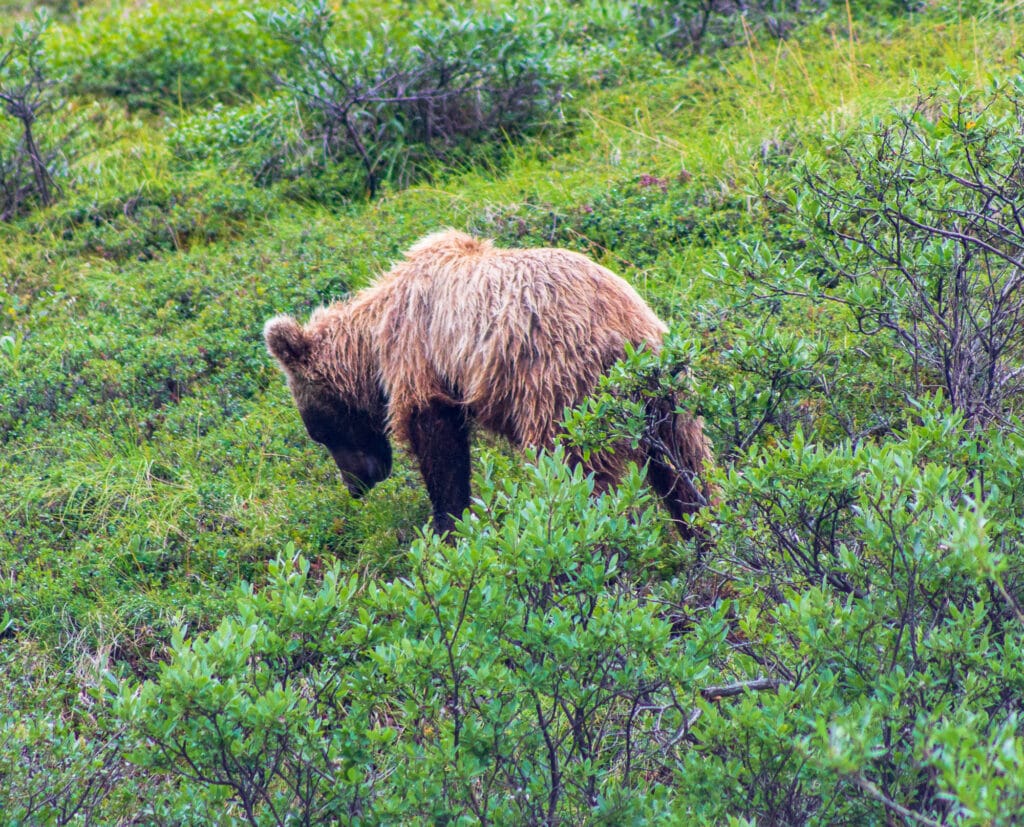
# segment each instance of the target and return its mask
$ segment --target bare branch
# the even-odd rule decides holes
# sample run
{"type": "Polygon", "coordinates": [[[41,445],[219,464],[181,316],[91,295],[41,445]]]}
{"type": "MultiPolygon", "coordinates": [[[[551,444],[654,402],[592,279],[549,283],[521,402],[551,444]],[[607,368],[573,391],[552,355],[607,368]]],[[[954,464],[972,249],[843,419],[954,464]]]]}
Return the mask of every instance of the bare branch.
{"type": "Polygon", "coordinates": [[[751,691],[776,691],[782,684],[780,680],[765,678],[759,678],[752,680],[721,686],[711,687],[701,690],[701,694],[704,699],[710,701],[716,701],[723,698],[732,697],[751,691]]]}

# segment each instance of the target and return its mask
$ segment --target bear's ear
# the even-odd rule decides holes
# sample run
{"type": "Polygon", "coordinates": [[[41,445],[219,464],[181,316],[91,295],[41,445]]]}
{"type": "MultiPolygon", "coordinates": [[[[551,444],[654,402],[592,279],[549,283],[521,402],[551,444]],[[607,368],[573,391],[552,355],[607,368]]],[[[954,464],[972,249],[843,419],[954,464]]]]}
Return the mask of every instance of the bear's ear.
{"type": "Polygon", "coordinates": [[[268,350],[273,357],[289,372],[301,371],[309,355],[309,342],[302,327],[292,317],[283,315],[272,318],[267,321],[264,327],[264,336],[268,350]]]}

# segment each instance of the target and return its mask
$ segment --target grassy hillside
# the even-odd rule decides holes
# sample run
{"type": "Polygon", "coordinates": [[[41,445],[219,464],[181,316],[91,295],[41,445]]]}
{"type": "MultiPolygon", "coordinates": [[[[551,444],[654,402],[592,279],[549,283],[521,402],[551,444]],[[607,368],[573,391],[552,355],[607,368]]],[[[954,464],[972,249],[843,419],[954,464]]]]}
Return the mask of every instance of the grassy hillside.
{"type": "Polygon", "coordinates": [[[0,5],[0,99],[30,100],[44,187],[14,108],[0,118],[0,815],[7,824],[369,823],[1013,824],[1024,805],[1024,734],[1021,730],[1024,450],[1021,427],[1024,129],[1020,10],[1011,4],[754,4],[745,16],[688,2],[481,3],[471,14],[437,3],[350,5],[95,1],[78,3],[0,5]],[[629,389],[674,382],[715,441],[720,502],[701,517],[714,548],[704,556],[675,536],[638,475],[601,499],[556,456],[523,456],[484,434],[474,442],[474,507],[451,548],[422,533],[430,506],[413,462],[399,450],[393,475],[358,502],[349,499],[328,456],[309,439],[261,339],[262,321],[281,311],[299,316],[367,284],[421,235],[448,225],[488,236],[507,246],[557,245],[583,251],[631,281],[674,330],[663,360],[636,356],[570,421],[569,437],[588,445],[631,429],[629,389]],[[447,102],[427,125],[419,107],[430,96],[447,102]]]}

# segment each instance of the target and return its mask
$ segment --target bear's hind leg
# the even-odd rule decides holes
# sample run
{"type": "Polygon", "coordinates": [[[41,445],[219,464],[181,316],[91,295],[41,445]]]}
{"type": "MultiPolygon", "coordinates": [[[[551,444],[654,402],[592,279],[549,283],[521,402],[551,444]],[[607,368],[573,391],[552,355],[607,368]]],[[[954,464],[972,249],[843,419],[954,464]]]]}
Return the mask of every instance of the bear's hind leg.
{"type": "Polygon", "coordinates": [[[695,534],[685,520],[686,515],[695,513],[707,502],[695,485],[689,472],[675,468],[652,452],[649,456],[647,475],[648,482],[665,504],[675,525],[683,539],[691,539],[695,534]]]}
{"type": "Polygon", "coordinates": [[[413,412],[409,421],[408,431],[411,447],[418,460],[433,508],[433,527],[438,534],[444,534],[454,529],[455,522],[470,505],[470,464],[469,427],[464,411],[458,407],[435,402],[413,412]]]}
{"type": "Polygon", "coordinates": [[[709,504],[709,489],[700,477],[711,458],[710,446],[704,435],[700,421],[682,413],[675,413],[674,399],[648,403],[648,422],[649,432],[645,444],[648,466],[647,474],[648,482],[664,502],[681,536],[687,540],[696,536],[700,552],[707,546],[707,539],[700,530],[695,532],[685,520],[686,515],[695,513],[709,504]]]}

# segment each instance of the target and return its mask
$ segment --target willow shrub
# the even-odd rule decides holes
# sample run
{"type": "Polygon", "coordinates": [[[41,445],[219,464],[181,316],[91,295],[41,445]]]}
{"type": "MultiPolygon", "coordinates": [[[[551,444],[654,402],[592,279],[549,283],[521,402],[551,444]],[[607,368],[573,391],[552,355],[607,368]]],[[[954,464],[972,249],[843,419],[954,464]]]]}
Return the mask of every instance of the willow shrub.
{"type": "Polygon", "coordinates": [[[550,69],[555,45],[554,28],[538,14],[520,20],[510,15],[425,17],[414,22],[408,35],[399,38],[385,29],[367,37],[362,48],[339,45],[335,31],[336,13],[321,0],[305,0],[292,9],[269,16],[269,30],[296,52],[296,66],[279,80],[305,118],[303,136],[288,147],[281,162],[280,177],[352,175],[349,195],[375,194],[384,182],[401,188],[438,168],[464,168],[499,145],[535,132],[559,119],[563,83],[550,69]]]}
{"type": "Polygon", "coordinates": [[[730,818],[785,824],[885,823],[897,816],[929,823],[1012,824],[1022,808],[1024,738],[1020,718],[1024,580],[1020,551],[1024,536],[1024,443],[1019,424],[981,429],[937,396],[910,403],[891,417],[902,425],[879,434],[861,430],[842,440],[825,443],[823,434],[837,434],[828,412],[838,401],[818,377],[852,354],[822,359],[811,344],[792,338],[742,336],[711,360],[695,342],[672,337],[660,355],[637,352],[610,374],[594,397],[568,418],[568,438],[587,451],[624,437],[642,439],[643,397],[674,390],[686,406],[718,419],[711,431],[721,436],[718,506],[701,517],[709,542],[702,563],[686,563],[689,593],[716,582],[729,600],[731,656],[719,665],[722,684],[770,689],[702,705],[671,790],[673,817],[685,823],[724,823],[730,818]],[[741,377],[750,371],[776,380],[756,382],[759,393],[749,394],[741,377]],[[821,416],[804,420],[788,414],[801,407],[822,410],[821,416]],[[730,421],[751,439],[730,439],[730,421]]]}
{"type": "Polygon", "coordinates": [[[498,480],[485,468],[480,497],[450,546],[431,536],[413,544],[407,576],[384,583],[362,583],[333,566],[317,578],[309,561],[290,550],[273,563],[264,589],[242,588],[236,610],[214,632],[188,641],[180,629],[170,659],[152,683],[123,687],[118,708],[138,740],[136,762],[179,777],[184,793],[173,807],[206,802],[253,824],[348,822],[547,823],[601,819],[609,823],[631,823],[664,811],[670,795],[660,782],[681,759],[699,688],[711,678],[708,664],[724,643],[723,614],[714,612],[682,639],[638,586],[639,576],[660,553],[662,533],[639,473],[632,474],[619,490],[594,499],[592,480],[568,469],[559,453],[539,457],[520,480],[498,480]]]}
{"type": "Polygon", "coordinates": [[[738,591],[739,631],[749,655],[781,689],[717,707],[700,731],[701,747],[686,754],[679,780],[683,801],[711,822],[731,814],[772,823],[884,823],[900,815],[923,823],[1012,824],[1022,808],[1024,738],[1019,719],[1024,676],[1021,658],[1024,587],[1019,552],[1024,530],[1020,507],[1024,444],[1018,432],[973,432],[959,415],[932,400],[918,407],[916,422],[884,444],[846,442],[830,448],[806,442],[801,432],[774,447],[752,449],[723,481],[718,544],[738,591]],[[700,790],[726,791],[700,800],[700,790]]]}
{"type": "Polygon", "coordinates": [[[46,43],[50,22],[45,10],[38,10],[32,19],[15,24],[6,36],[0,31],[0,221],[12,220],[38,207],[46,207],[53,203],[61,192],[60,180],[66,172],[68,157],[66,152],[75,130],[55,116],[65,103],[60,87],[60,74],[52,65],[52,57],[46,43]]]}
{"type": "Polygon", "coordinates": [[[865,128],[827,137],[799,166],[792,186],[775,202],[785,221],[795,220],[807,241],[806,249],[766,256],[767,244],[754,251],[743,267],[781,296],[800,294],[820,303],[831,302],[844,308],[860,335],[889,339],[912,362],[912,392],[917,396],[939,387],[953,406],[979,427],[1019,413],[1024,381],[1024,231],[1024,214],[1018,186],[1024,172],[1024,75],[993,80],[981,90],[955,77],[943,81],[911,106],[865,124],[865,128]]]}
{"type": "MultiPolygon", "coordinates": [[[[673,547],[638,470],[616,490],[594,498],[592,481],[566,466],[561,448],[512,473],[485,462],[475,503],[449,545],[431,535],[412,544],[402,576],[378,584],[313,565],[290,548],[270,566],[266,587],[240,589],[236,611],[213,632],[189,640],[180,629],[170,659],[150,683],[122,686],[116,708],[140,771],[176,778],[176,793],[153,804],[152,816],[175,822],[206,808],[251,823],[689,823],[882,824],[898,817],[929,823],[1012,824],[1022,806],[1024,737],[1019,721],[1024,675],[1022,656],[1024,441],[1019,428],[981,429],[934,397],[904,410],[905,425],[882,441],[860,438],[829,444],[807,438],[799,423],[735,448],[717,476],[719,504],[699,517],[709,541],[699,561],[673,547]]],[[[689,386],[694,402],[725,392],[702,384],[703,360],[696,346],[675,342],[658,356],[639,351],[569,420],[568,437],[586,450],[622,438],[641,439],[644,395],[689,386]]],[[[779,360],[800,375],[807,363],[779,360]]],[[[778,360],[769,340],[764,359],[778,360]]]]}

